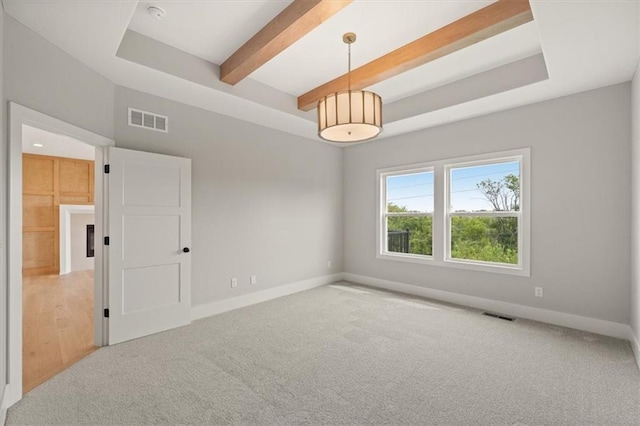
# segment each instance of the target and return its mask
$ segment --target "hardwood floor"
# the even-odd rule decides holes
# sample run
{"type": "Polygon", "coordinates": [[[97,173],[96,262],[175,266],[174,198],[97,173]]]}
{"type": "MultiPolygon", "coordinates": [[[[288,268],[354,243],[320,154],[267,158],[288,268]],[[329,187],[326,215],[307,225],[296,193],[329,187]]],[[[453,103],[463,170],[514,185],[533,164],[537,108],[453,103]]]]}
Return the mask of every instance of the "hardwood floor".
{"type": "Polygon", "coordinates": [[[26,393],[97,349],[93,344],[93,271],[78,271],[63,275],[49,275],[23,278],[23,393],[26,393]]]}

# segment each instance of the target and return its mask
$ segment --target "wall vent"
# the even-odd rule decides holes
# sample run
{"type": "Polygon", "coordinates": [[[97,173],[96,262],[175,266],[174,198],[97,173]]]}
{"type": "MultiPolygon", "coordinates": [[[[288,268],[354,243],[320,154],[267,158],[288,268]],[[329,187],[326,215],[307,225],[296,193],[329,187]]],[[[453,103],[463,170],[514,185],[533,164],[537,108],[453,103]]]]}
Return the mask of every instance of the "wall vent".
{"type": "Polygon", "coordinates": [[[131,126],[168,133],[168,117],[145,111],[139,110],[132,108],[128,108],[128,124],[131,126]]]}
{"type": "Polygon", "coordinates": [[[502,315],[488,312],[483,312],[482,315],[500,319],[512,322],[515,321],[515,318],[502,315]]]}

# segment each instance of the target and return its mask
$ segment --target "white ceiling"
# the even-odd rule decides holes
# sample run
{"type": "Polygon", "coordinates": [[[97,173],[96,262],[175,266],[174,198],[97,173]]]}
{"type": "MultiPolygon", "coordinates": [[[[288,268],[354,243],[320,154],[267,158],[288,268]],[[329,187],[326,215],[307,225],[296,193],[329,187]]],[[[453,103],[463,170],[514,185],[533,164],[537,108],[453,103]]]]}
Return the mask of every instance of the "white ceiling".
{"type": "Polygon", "coordinates": [[[26,125],[24,124],[22,134],[22,145],[23,153],[27,153],[52,156],[90,160],[94,160],[95,156],[95,148],[92,146],[68,136],[57,134],[26,125]],[[43,145],[42,148],[33,144],[38,144],[43,145]]]}
{"type": "Polygon", "coordinates": [[[272,0],[232,1],[205,1],[179,0],[161,1],[143,1],[138,3],[129,25],[130,29],[219,65],[288,5],[290,1],[272,0]],[[147,12],[147,7],[152,4],[160,7],[167,13],[162,20],[157,20],[147,12]]]}
{"type": "MultiPolygon", "coordinates": [[[[347,72],[347,47],[342,41],[342,34],[351,31],[357,33],[358,39],[352,48],[352,65],[354,69],[433,31],[493,3],[496,0],[454,1],[445,2],[423,1],[386,1],[376,2],[355,0],[352,4],[312,31],[252,74],[251,78],[297,97],[313,88],[347,72]],[[402,32],[389,23],[402,23],[402,32]]],[[[263,0],[259,1],[229,3],[213,2],[155,2],[167,12],[165,18],[160,21],[152,17],[147,11],[148,2],[138,4],[129,26],[132,30],[219,65],[263,26],[287,6],[289,2],[263,0]]],[[[480,66],[489,66],[494,62],[503,62],[503,58],[516,55],[522,57],[521,52],[541,48],[535,26],[530,26],[531,30],[520,34],[517,40],[503,37],[503,41],[489,58],[484,58],[480,66]]],[[[396,99],[400,97],[395,91],[396,83],[384,85],[384,93],[379,93],[386,99],[396,99]]],[[[401,86],[416,86],[422,79],[411,77],[402,79],[401,86]]],[[[446,72],[437,75],[429,74],[431,81],[450,75],[446,72]]],[[[469,68],[475,66],[462,55],[463,66],[469,68]]],[[[420,87],[410,87],[412,94],[420,87]]]]}
{"type": "MultiPolygon", "coordinates": [[[[492,2],[467,0],[355,1],[235,87],[220,84],[213,70],[210,85],[153,69],[115,55],[128,28],[218,65],[259,29],[288,5],[289,1],[228,1],[178,0],[153,2],[168,11],[165,19],[158,22],[145,13],[149,2],[92,0],[3,0],[6,12],[117,84],[143,91],[312,139],[317,139],[314,113],[301,114],[295,108],[295,97],[343,73],[346,67],[346,49],[340,37],[346,31],[358,32],[358,41],[353,47],[354,67],[364,63],[492,2]],[[281,106],[246,97],[247,88],[274,86],[282,96],[281,106]]],[[[405,102],[406,97],[542,52],[546,61],[549,76],[547,80],[426,113],[410,114],[385,124],[383,138],[441,124],[630,80],[638,58],[638,2],[623,0],[576,0],[570,1],[530,0],[535,21],[378,84],[371,88],[379,92],[387,102],[405,102]]]]}
{"type": "Polygon", "coordinates": [[[465,78],[533,55],[542,52],[537,26],[535,22],[530,22],[459,51],[453,53],[425,65],[406,72],[372,86],[368,89],[381,95],[386,103],[391,102],[465,78]]]}
{"type": "MultiPolygon", "coordinates": [[[[386,1],[376,2],[355,0],[354,2],[253,73],[250,77],[290,94],[298,96],[347,72],[348,49],[342,40],[342,35],[347,32],[355,32],[358,40],[352,46],[352,70],[484,7],[494,1],[441,2],[427,1],[386,1]]],[[[394,84],[388,84],[380,95],[385,99],[398,98],[394,84]]],[[[405,84],[420,83],[415,79],[403,79],[405,84]]]]}

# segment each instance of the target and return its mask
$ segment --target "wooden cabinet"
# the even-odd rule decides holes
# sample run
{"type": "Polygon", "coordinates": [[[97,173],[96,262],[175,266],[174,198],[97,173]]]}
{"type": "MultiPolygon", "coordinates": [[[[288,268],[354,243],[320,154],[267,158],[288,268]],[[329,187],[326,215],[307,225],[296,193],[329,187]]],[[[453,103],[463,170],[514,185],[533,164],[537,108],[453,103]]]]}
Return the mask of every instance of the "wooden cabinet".
{"type": "Polygon", "coordinates": [[[73,204],[92,205],[94,201],[94,161],[29,154],[23,154],[23,276],[59,274],[59,204],[73,204]]]}

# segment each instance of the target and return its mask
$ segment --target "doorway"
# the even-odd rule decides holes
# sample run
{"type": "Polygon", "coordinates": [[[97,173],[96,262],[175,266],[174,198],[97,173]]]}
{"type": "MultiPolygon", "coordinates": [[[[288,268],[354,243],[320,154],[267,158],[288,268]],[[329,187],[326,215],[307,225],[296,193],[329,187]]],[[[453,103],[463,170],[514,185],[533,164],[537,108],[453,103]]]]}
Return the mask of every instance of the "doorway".
{"type": "MultiPolygon", "coordinates": [[[[6,392],[6,404],[10,406],[22,398],[23,390],[27,391],[104,344],[106,322],[103,318],[103,303],[105,299],[103,250],[101,244],[94,244],[94,271],[83,269],[61,275],[60,230],[65,226],[60,224],[60,205],[82,206],[94,206],[93,240],[100,242],[103,236],[104,213],[102,168],[104,148],[115,144],[112,140],[52,117],[14,103],[9,103],[10,127],[9,131],[8,230],[8,382],[6,392]],[[76,140],[86,144],[85,149],[93,153],[94,158],[90,165],[86,161],[61,152],[53,153],[32,144],[33,149],[41,148],[37,153],[23,152],[23,142],[29,141],[29,132],[39,134],[45,132],[66,140],[76,140]],[[23,350],[31,347],[30,336],[36,336],[37,344],[46,348],[46,356],[34,363],[23,358],[23,350]],[[40,369],[50,360],[56,358],[52,369],[44,368],[35,375],[38,379],[23,382],[23,375],[35,365],[40,369]],[[27,327],[44,325],[50,329],[33,335],[27,327]],[[42,188],[45,170],[52,176],[52,186],[42,188]],[[33,222],[43,215],[48,221],[46,226],[40,227],[33,222]],[[31,164],[23,163],[25,155],[38,159],[31,164]],[[89,181],[82,190],[83,178],[89,181]],[[60,188],[60,181],[70,179],[60,188]],[[25,231],[31,231],[34,235],[25,236],[25,231]],[[24,194],[31,196],[23,203],[24,194]],[[40,334],[54,336],[43,339],[40,334]],[[41,317],[34,319],[34,312],[41,317]]],[[[81,246],[88,252],[85,241],[81,246]]]]}
{"type": "Polygon", "coordinates": [[[22,242],[23,346],[23,394],[28,392],[97,349],[93,341],[94,279],[94,174],[95,148],[77,139],[23,124],[22,135],[22,195],[23,225],[22,242]]]}
{"type": "MultiPolygon", "coordinates": [[[[83,317],[92,318],[94,346],[113,344],[188,324],[191,318],[190,290],[191,194],[191,159],[117,148],[114,141],[52,117],[10,102],[9,106],[10,126],[9,136],[8,213],[7,275],[8,299],[8,372],[4,406],[10,406],[21,400],[23,393],[23,282],[23,272],[32,269],[56,277],[64,260],[54,265],[60,252],[66,253],[68,249],[52,245],[55,254],[35,259],[27,252],[23,257],[23,248],[37,240],[51,242],[57,235],[24,238],[25,225],[34,225],[23,209],[23,191],[34,190],[31,195],[57,197],[67,202],[93,199],[95,206],[95,224],[84,223],[80,227],[86,229],[84,249],[94,254],[93,294],[93,309],[83,317]],[[61,190],[55,191],[56,179],[61,180],[61,164],[72,160],[52,160],[53,185],[47,191],[38,187],[43,181],[39,178],[27,183],[28,166],[23,167],[23,134],[28,127],[75,139],[95,147],[94,180],[94,195],[89,191],[61,190]],[[94,244],[92,251],[87,244],[92,237],[94,244]]],[[[60,218],[60,211],[53,208],[53,226],[60,218]]],[[[39,175],[46,166],[41,164],[34,168],[39,175]]],[[[27,230],[34,231],[51,230],[34,226],[27,230]]],[[[67,167],[67,171],[77,169],[77,165],[67,167]]],[[[30,205],[39,205],[31,198],[30,205]]],[[[72,212],[62,212],[64,218],[72,212]]],[[[70,217],[68,228],[73,228],[70,217]]],[[[0,182],[6,177],[0,174],[0,182]]]]}

